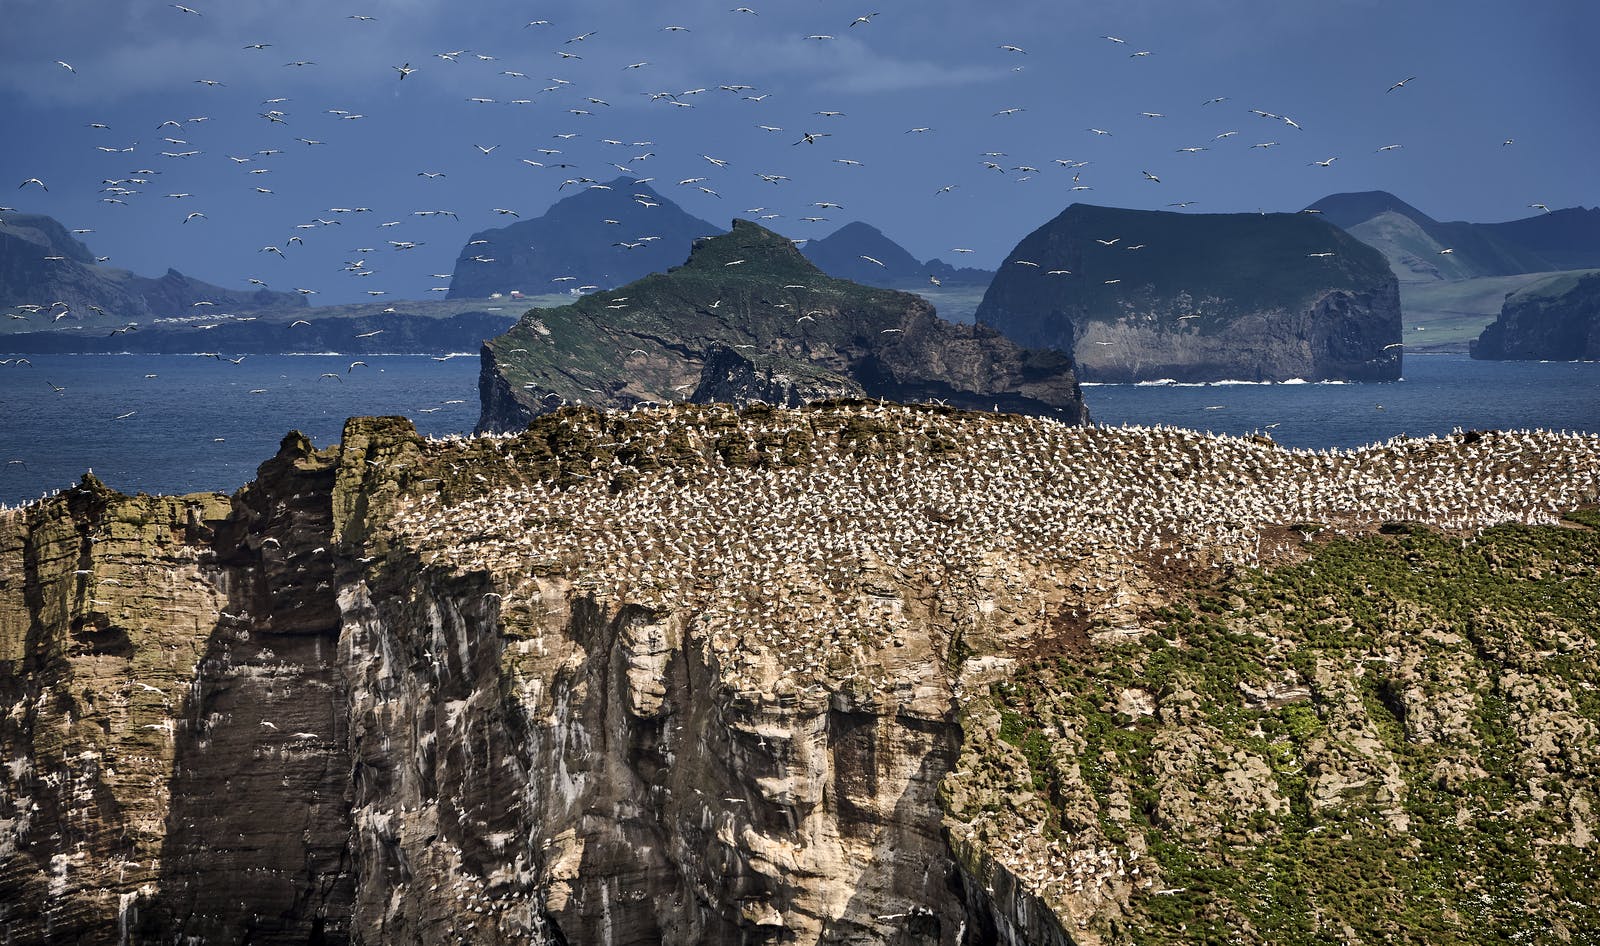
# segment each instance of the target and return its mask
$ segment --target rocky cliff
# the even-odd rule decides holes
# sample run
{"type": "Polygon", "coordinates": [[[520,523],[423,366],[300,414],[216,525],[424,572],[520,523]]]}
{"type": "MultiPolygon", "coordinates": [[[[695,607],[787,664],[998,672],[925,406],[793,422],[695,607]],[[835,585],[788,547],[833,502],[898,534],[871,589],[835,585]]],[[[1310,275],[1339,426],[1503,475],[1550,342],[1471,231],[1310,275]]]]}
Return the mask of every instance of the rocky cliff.
{"type": "Polygon", "coordinates": [[[197,302],[219,307],[216,311],[251,311],[268,308],[305,308],[305,297],[295,293],[230,290],[189,277],[171,268],[159,278],[142,277],[126,271],[99,265],[89,250],[54,219],[39,215],[13,214],[0,218],[0,306],[26,318],[8,320],[5,331],[36,330],[50,327],[61,313],[80,325],[105,326],[192,315],[197,302]]]}
{"type": "Polygon", "coordinates": [[[1600,516],[1562,511],[1600,499],[1600,437],[1478,433],[1317,454],[1169,429],[1093,429],[1034,418],[872,402],[781,409],[684,406],[616,414],[569,408],[515,436],[425,441],[403,419],[357,419],[324,451],[292,434],[252,484],[234,496],[122,497],[93,482],[0,518],[0,931],[14,943],[1051,943],[1596,941],[1600,687],[1600,516]]]}
{"type": "Polygon", "coordinates": [[[933,307],[919,297],[830,278],[805,259],[790,241],[749,221],[735,220],[731,232],[699,241],[684,264],[613,291],[593,293],[563,308],[531,310],[514,328],[483,346],[480,431],[519,431],[532,417],[570,402],[619,408],[649,402],[729,400],[795,406],[811,399],[847,396],[939,401],[964,408],[1010,410],[1080,422],[1088,419],[1069,358],[1053,351],[1024,349],[985,326],[958,326],[937,318],[933,307]]]}
{"type": "Polygon", "coordinates": [[[1182,214],[1073,205],[1021,241],[1002,265],[978,309],[978,322],[996,327],[1020,344],[1071,353],[1081,381],[1103,382],[1327,379],[1392,380],[1399,377],[1401,324],[1397,281],[1381,254],[1312,214],[1182,214]]]}
{"type": "Polygon", "coordinates": [[[1600,360],[1600,271],[1580,271],[1556,275],[1507,295],[1500,314],[1471,345],[1472,358],[1492,360],[1600,360]]]}

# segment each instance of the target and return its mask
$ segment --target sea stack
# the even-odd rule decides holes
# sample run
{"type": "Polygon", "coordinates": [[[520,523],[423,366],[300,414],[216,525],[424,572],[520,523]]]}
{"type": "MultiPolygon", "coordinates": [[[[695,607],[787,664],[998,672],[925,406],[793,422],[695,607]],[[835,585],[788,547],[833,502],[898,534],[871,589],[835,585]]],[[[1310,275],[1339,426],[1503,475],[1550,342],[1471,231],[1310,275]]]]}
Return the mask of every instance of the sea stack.
{"type": "Polygon", "coordinates": [[[1401,317],[1397,279],[1382,254],[1313,214],[1191,214],[1073,205],[1026,237],[1006,258],[978,309],[976,318],[1024,346],[1047,347],[1072,354],[1080,381],[1127,383],[1164,379],[1179,381],[1395,380],[1401,375],[1401,317]]]}

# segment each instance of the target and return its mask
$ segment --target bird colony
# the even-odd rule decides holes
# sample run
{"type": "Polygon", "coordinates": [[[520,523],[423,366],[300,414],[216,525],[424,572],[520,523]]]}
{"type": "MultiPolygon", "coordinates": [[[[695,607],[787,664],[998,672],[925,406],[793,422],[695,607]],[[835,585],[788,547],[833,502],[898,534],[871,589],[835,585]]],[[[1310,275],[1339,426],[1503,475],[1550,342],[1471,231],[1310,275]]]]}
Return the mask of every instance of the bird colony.
{"type": "Polygon", "coordinates": [[[868,700],[918,682],[892,679],[886,655],[926,636],[919,615],[942,613],[982,634],[994,598],[1030,602],[1108,634],[1138,626],[1137,594],[1165,571],[1252,566],[1262,562],[1265,529],[1296,524],[1306,536],[1369,532],[1388,521],[1409,521],[1464,534],[1504,522],[1554,523],[1563,512],[1600,498],[1600,435],[1523,431],[1397,439],[1350,451],[1288,451],[1264,437],[1237,438],[1171,427],[1076,427],[1045,419],[870,402],[834,402],[793,411],[700,406],[640,409],[627,413],[565,410],[547,420],[552,442],[568,444],[559,476],[547,479],[518,464],[530,434],[440,441],[430,447],[448,487],[426,480],[403,500],[391,524],[399,544],[415,548],[431,566],[489,573],[503,615],[539,607],[536,576],[559,576],[598,599],[691,616],[727,684],[752,696],[795,688],[847,689],[868,700]]]}

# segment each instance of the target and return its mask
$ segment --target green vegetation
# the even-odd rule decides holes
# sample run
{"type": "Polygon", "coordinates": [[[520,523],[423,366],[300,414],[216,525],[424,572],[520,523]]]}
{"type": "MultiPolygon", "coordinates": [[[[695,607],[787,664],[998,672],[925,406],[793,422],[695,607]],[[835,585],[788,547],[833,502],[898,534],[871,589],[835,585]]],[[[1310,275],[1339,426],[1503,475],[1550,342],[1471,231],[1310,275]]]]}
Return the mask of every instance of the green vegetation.
{"type": "Polygon", "coordinates": [[[1507,276],[1496,276],[1452,281],[1400,282],[1400,293],[1407,350],[1466,352],[1469,341],[1476,339],[1483,329],[1498,317],[1507,294],[1550,278],[1549,273],[1530,273],[1507,276]]]}
{"type": "Polygon", "coordinates": [[[1403,533],[1315,542],[1308,561],[1271,570],[1243,572],[1189,592],[1146,618],[1153,633],[1119,646],[1036,662],[993,690],[1003,741],[1020,750],[1030,770],[1023,778],[1052,804],[1052,831],[1071,824],[1065,786],[1086,790],[1097,804],[1100,833],[1114,841],[1138,837],[1159,872],[1159,889],[1137,891],[1127,928],[1139,943],[1600,943],[1600,872],[1594,856],[1594,786],[1600,783],[1600,574],[1600,511],[1573,512],[1566,527],[1501,527],[1470,539],[1416,527],[1403,533]],[[1160,708],[1154,716],[1119,714],[1117,695],[1133,687],[1151,694],[1160,708]],[[1134,795],[1126,814],[1112,802],[1119,783],[1134,795]],[[1064,727],[1082,740],[1049,738],[1064,727]]]}

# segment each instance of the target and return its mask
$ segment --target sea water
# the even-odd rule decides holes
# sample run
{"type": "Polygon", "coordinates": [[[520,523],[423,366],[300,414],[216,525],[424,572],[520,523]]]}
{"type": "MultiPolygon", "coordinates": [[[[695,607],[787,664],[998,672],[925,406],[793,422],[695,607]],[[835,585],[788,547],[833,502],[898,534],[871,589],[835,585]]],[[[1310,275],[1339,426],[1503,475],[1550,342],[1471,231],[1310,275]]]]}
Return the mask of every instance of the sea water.
{"type": "MultiPolygon", "coordinates": [[[[18,503],[76,483],[86,469],[122,492],[179,493],[211,490],[231,492],[250,480],[289,430],[303,431],[320,447],[336,442],[346,418],[355,415],[405,415],[426,435],[469,434],[478,419],[478,357],[466,355],[441,361],[427,355],[250,355],[238,364],[205,355],[27,355],[30,364],[0,364],[0,502],[18,503]]],[[[1090,385],[1083,389],[1093,419],[1100,424],[1166,424],[1229,434],[1266,433],[1287,447],[1352,447],[1401,435],[1449,434],[1453,429],[1540,428],[1600,432],[1600,363],[1478,362],[1459,354],[1407,356],[1403,382],[1334,384],[1090,385]]]]}

